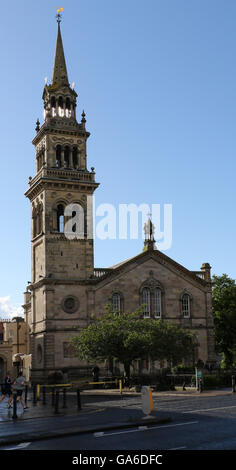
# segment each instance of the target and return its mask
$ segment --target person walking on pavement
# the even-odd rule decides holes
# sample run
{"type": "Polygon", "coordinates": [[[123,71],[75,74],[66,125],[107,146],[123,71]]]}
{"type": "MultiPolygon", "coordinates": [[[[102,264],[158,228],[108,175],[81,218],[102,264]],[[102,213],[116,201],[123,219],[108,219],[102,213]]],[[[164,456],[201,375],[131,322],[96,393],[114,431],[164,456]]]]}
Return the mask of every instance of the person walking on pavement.
{"type": "Polygon", "coordinates": [[[11,376],[10,372],[7,372],[7,376],[5,378],[3,390],[2,395],[0,399],[0,404],[8,394],[9,397],[8,402],[8,407],[9,409],[12,405],[11,406],[12,400],[12,385],[11,376]]]}
{"type": "Polygon", "coordinates": [[[25,382],[26,380],[24,376],[23,375],[23,371],[19,372],[18,376],[15,380],[13,386],[14,390],[16,391],[17,397],[17,401],[20,401],[24,410],[26,409],[23,397],[23,392],[25,389],[25,382]]]}
{"type": "Polygon", "coordinates": [[[100,370],[98,366],[96,365],[95,365],[92,370],[92,373],[93,379],[95,383],[93,386],[93,388],[96,388],[96,382],[99,382],[99,374],[100,370]]]}

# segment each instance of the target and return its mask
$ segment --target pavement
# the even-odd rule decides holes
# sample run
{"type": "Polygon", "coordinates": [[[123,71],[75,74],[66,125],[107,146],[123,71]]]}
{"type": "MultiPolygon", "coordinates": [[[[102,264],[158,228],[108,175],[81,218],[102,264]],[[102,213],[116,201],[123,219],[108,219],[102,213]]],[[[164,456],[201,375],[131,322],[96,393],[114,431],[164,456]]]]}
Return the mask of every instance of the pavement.
{"type": "MultiPolygon", "coordinates": [[[[24,411],[20,403],[17,406],[17,419],[13,419],[13,409],[7,409],[7,398],[0,403],[0,446],[53,438],[58,437],[89,433],[96,433],[110,430],[157,424],[163,424],[173,420],[168,411],[156,410],[149,416],[144,415],[141,405],[141,393],[125,390],[121,396],[119,390],[100,390],[81,391],[81,410],[78,410],[77,403],[77,397],[75,392],[67,392],[66,408],[63,408],[62,396],[59,403],[59,413],[55,413],[55,410],[51,403],[51,395],[47,393],[46,404],[43,404],[42,399],[35,404],[33,402],[33,397],[29,394],[27,405],[27,409],[24,411]],[[136,406],[131,406],[127,398],[137,397],[136,406]]],[[[169,397],[192,396],[192,397],[201,395],[192,389],[178,389],[174,391],[160,392],[153,392],[153,398],[160,397],[169,397]]],[[[222,389],[202,392],[201,397],[232,395],[232,388],[222,389]]]]}

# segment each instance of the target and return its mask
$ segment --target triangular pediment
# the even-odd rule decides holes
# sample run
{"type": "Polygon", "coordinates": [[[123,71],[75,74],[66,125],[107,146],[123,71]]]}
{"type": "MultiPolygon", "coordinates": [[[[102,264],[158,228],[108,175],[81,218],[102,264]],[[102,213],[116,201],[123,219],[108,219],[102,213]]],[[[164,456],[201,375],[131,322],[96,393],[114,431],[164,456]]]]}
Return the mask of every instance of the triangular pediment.
{"type": "Polygon", "coordinates": [[[102,276],[98,280],[99,283],[105,284],[118,277],[122,274],[132,270],[151,259],[160,265],[165,266],[165,268],[170,270],[176,274],[182,277],[199,286],[205,287],[209,284],[205,280],[201,278],[194,273],[164,254],[158,250],[147,250],[131,258],[113,266],[106,270],[102,276]]]}

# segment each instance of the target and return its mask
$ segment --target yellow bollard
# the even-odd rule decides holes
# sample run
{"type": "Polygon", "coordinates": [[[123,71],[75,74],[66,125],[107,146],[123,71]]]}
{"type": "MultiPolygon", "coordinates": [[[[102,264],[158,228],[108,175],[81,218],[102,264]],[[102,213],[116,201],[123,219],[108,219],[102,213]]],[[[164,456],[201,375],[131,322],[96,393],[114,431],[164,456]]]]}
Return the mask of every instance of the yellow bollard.
{"type": "Polygon", "coordinates": [[[41,385],[37,384],[36,391],[36,396],[38,402],[40,399],[40,386],[41,385]]]}
{"type": "Polygon", "coordinates": [[[120,393],[122,396],[122,380],[119,380],[119,383],[120,393]]]}
{"type": "Polygon", "coordinates": [[[142,404],[142,409],[144,414],[148,416],[149,416],[153,413],[154,409],[152,396],[152,392],[149,386],[143,386],[141,390],[142,404]]]}

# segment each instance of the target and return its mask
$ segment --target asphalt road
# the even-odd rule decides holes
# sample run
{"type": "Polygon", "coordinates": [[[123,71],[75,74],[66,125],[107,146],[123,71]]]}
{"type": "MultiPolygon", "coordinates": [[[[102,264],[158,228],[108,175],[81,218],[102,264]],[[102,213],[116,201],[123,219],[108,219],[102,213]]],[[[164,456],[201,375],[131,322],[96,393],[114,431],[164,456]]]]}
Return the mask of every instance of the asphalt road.
{"type": "MultiPolygon", "coordinates": [[[[90,434],[39,441],[23,443],[19,445],[15,445],[0,447],[0,450],[75,450],[79,451],[94,450],[133,450],[142,451],[151,449],[155,451],[166,450],[236,450],[236,393],[235,395],[215,396],[208,397],[204,396],[184,397],[163,397],[159,399],[154,398],[154,407],[161,410],[168,411],[173,420],[169,423],[151,426],[144,422],[143,426],[138,428],[123,429],[101,433],[90,434]]],[[[99,405],[106,407],[119,406],[123,408],[140,407],[140,401],[135,397],[126,398],[122,400],[116,399],[108,402],[105,398],[99,397],[99,405]]]]}

